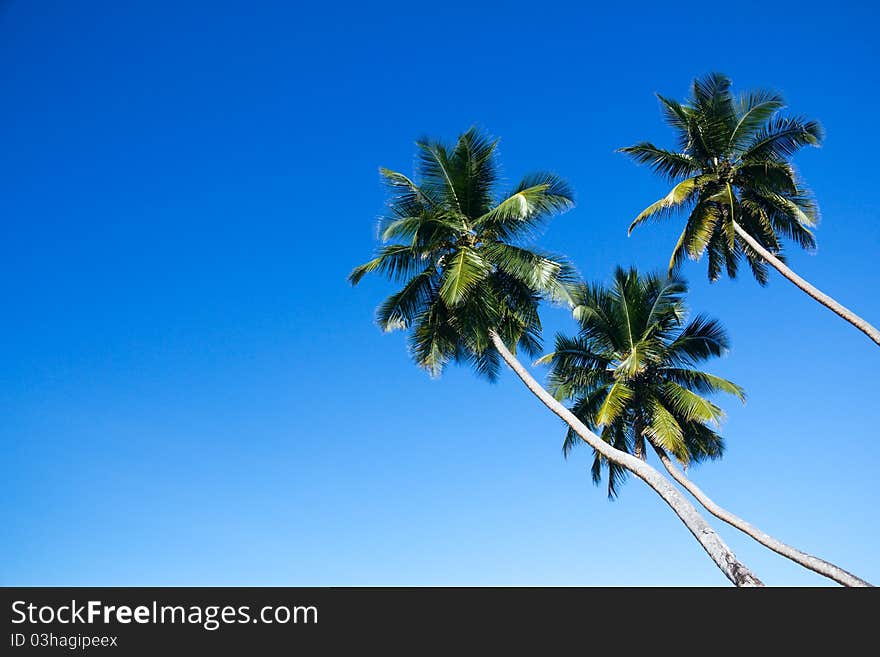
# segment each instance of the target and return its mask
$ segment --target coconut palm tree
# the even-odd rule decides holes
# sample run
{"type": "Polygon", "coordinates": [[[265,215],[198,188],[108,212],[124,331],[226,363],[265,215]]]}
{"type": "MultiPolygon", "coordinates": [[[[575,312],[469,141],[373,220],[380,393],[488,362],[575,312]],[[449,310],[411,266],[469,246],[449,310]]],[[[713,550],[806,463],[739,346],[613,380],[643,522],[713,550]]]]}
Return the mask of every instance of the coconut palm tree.
{"type": "MultiPolygon", "coordinates": [[[[725,445],[718,429],[724,415],[721,409],[702,394],[724,392],[745,400],[744,390],[727,380],[694,368],[701,362],[720,355],[728,348],[727,334],[717,321],[699,315],[684,325],[686,283],[678,278],[663,279],[655,275],[640,276],[635,269],[616,268],[611,286],[582,284],[572,289],[573,313],[581,328],[575,337],[557,334],[554,351],[538,362],[552,364],[548,387],[558,400],[574,400],[572,411],[606,441],[645,460],[647,443],[672,454],[683,465],[721,457],[725,445]]],[[[608,497],[615,498],[627,472],[595,452],[591,478],[598,484],[606,470],[608,497]]],[[[569,429],[562,448],[566,457],[577,443],[577,436],[569,429]]]]}
{"type": "MultiPolygon", "coordinates": [[[[639,275],[636,269],[617,269],[610,287],[583,284],[572,289],[573,312],[580,325],[577,336],[557,335],[554,352],[540,360],[552,365],[549,388],[557,399],[572,401],[571,411],[602,439],[619,450],[646,460],[648,444],[670,474],[712,513],[783,556],[847,586],[865,586],[869,583],[830,563],[786,545],[717,505],[676,468],[669,455],[684,466],[721,457],[724,447],[719,428],[724,415],[722,409],[705,396],[711,393],[726,393],[745,401],[743,389],[730,381],[697,368],[704,362],[728,350],[728,335],[718,322],[699,314],[688,321],[685,300],[687,286],[681,279],[639,275]]],[[[591,472],[594,483],[599,483],[606,472],[608,496],[614,498],[628,471],[595,450],[591,472]]],[[[562,448],[566,455],[582,441],[570,427],[562,448]]]]}
{"type": "Polygon", "coordinates": [[[562,258],[522,246],[548,218],[573,206],[572,196],[566,185],[555,175],[543,172],[525,177],[506,197],[497,198],[496,143],[472,129],[462,134],[451,148],[432,140],[419,140],[415,179],[386,169],[379,170],[391,191],[387,215],[379,225],[384,244],[373,259],[351,271],[350,280],[355,285],[369,272],[378,272],[403,286],[378,306],[377,321],[382,330],[408,330],[410,351],[415,363],[437,376],[449,362],[469,364],[482,376],[495,379],[502,359],[540,400],[610,462],[628,470],[646,482],[671,507],[726,576],[738,586],[762,586],[761,581],[744,566],[680,491],[663,475],[643,461],[604,442],[542,387],[515,357],[519,349],[532,356],[540,351],[540,321],[537,308],[541,299],[567,300],[574,273],[562,258]]]}
{"type": "Polygon", "coordinates": [[[810,284],[787,266],[782,251],[783,237],[810,251],[816,249],[812,230],[820,216],[815,199],[791,166],[790,157],[806,146],[819,146],[823,135],[819,122],[779,114],[786,104],[777,92],[759,90],[733,96],[729,78],[715,72],[693,82],[691,98],[683,103],[658,95],[665,120],[678,136],[676,150],[666,150],[646,141],[620,150],[675,184],[667,195],[644,209],[630,225],[629,231],[648,220],[666,218],[678,212],[687,214],[686,224],[673,250],[669,265],[672,272],[686,256],[696,260],[706,253],[709,279],[715,282],[724,272],[735,278],[740,258],[744,258],[760,285],[767,284],[768,264],[807,294],[856,327],[880,346],[880,331],[859,316],[810,284]]]}

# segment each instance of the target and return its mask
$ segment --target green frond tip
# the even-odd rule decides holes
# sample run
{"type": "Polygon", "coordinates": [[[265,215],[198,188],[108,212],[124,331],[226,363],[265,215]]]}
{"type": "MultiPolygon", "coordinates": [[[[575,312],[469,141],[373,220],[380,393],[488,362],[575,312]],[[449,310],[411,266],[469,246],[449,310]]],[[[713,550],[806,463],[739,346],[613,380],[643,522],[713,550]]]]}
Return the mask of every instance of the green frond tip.
{"type": "Polygon", "coordinates": [[[401,187],[412,191],[418,194],[421,193],[417,185],[405,175],[384,167],[379,167],[379,173],[391,187],[401,187]]]}
{"type": "Polygon", "coordinates": [[[379,265],[379,259],[377,258],[358,266],[353,269],[348,276],[347,279],[352,286],[356,286],[366,274],[377,269],[379,265]]]}
{"type": "Polygon", "coordinates": [[[536,229],[553,216],[569,210],[574,204],[573,195],[567,184],[555,174],[546,172],[533,174],[524,177],[517,187],[502,201],[475,219],[474,223],[476,227],[487,235],[507,240],[519,237],[529,237],[536,229]]]}
{"type": "Polygon", "coordinates": [[[649,206],[638,215],[629,226],[627,235],[631,235],[635,227],[646,220],[682,205],[691,198],[697,189],[698,178],[695,177],[686,179],[675,185],[672,189],[666,196],[649,206]]]}

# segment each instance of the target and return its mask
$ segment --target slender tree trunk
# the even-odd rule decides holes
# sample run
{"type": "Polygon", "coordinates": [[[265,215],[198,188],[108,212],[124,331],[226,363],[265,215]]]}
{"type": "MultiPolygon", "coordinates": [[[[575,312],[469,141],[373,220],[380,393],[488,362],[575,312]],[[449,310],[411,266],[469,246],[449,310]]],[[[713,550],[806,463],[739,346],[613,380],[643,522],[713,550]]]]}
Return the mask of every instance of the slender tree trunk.
{"type": "Polygon", "coordinates": [[[733,225],[736,233],[769,264],[782,274],[786,278],[808,295],[857,328],[864,333],[877,344],[880,345],[880,331],[852,311],[822,292],[798,275],[765,248],[737,223],[734,220],[733,225]]]}
{"type": "Polygon", "coordinates": [[[829,578],[845,586],[854,587],[871,587],[871,584],[835,565],[824,560],[796,549],[774,538],[718,505],[712,500],[693,482],[682,473],[678,469],[661,447],[649,440],[665,468],[674,479],[693,495],[696,500],[712,514],[727,523],[740,530],[771,550],[811,570],[829,578]]]}
{"type": "Polygon", "coordinates": [[[645,462],[608,444],[595,434],[562,404],[552,397],[531,375],[510,351],[496,333],[491,332],[491,341],[507,364],[540,401],[564,421],[588,444],[610,461],[622,466],[640,478],[660,495],[682,521],[728,579],[737,586],[746,587],[763,586],[762,582],[743,564],[737,560],[734,554],[715,531],[703,518],[697,510],[669,480],[645,462]]]}

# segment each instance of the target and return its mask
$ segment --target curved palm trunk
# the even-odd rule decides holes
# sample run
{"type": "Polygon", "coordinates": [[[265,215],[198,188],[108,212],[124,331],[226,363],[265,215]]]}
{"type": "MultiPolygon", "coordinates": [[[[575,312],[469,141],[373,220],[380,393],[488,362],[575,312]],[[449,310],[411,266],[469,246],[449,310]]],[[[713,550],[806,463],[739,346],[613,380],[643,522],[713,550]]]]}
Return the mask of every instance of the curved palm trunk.
{"type": "Polygon", "coordinates": [[[796,549],[774,538],[718,505],[676,467],[663,449],[652,442],[651,444],[665,468],[674,479],[693,495],[695,499],[713,515],[743,532],[775,552],[809,569],[848,587],[872,587],[870,583],[829,562],[796,549]]]}
{"type": "Polygon", "coordinates": [[[829,296],[822,292],[798,275],[765,248],[737,223],[733,221],[733,226],[736,233],[769,264],[775,268],[782,275],[811,297],[854,326],[864,333],[877,344],[880,345],[880,331],[865,320],[829,296]]]}
{"type": "Polygon", "coordinates": [[[506,363],[541,402],[564,421],[587,443],[606,458],[630,471],[655,490],[674,511],[729,580],[737,586],[745,587],[764,586],[762,582],[743,564],[737,560],[734,554],[715,531],[703,518],[697,510],[669,480],[645,462],[627,453],[612,447],[595,434],[562,404],[552,397],[531,375],[509,350],[497,334],[492,332],[491,341],[506,363]]]}

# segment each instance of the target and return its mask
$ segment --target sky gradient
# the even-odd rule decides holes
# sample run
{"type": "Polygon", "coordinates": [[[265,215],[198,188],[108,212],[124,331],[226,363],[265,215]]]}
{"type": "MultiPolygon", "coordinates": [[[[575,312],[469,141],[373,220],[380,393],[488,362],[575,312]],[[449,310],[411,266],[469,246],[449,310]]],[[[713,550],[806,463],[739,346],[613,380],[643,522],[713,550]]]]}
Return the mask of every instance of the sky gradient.
{"type": "MultiPolygon", "coordinates": [[[[425,134],[450,140],[473,124],[499,137],[504,177],[511,184],[528,171],[551,169],[571,182],[579,205],[547,228],[539,245],[570,256],[586,280],[607,280],[616,264],[650,270],[664,267],[681,224],[645,226],[628,239],[625,228],[636,213],[665,193],[664,183],[613,151],[642,139],[673,145],[652,93],[683,98],[693,77],[717,69],[732,77],[736,90],[765,86],[782,90],[794,112],[822,120],[828,139],[794,160],[823,210],[816,256],[787,249],[794,270],[874,323],[880,322],[876,162],[880,133],[872,130],[876,105],[877,9],[844,2],[826,15],[802,3],[748,3],[683,12],[652,2],[589,8],[583,3],[341,4],[14,1],[0,5],[1,289],[6,321],[0,323],[1,585],[721,585],[727,582],[672,512],[640,482],[631,479],[613,504],[590,482],[588,449],[562,459],[562,426],[507,371],[494,386],[459,368],[434,381],[408,361],[403,334],[383,335],[372,321],[373,309],[392,288],[374,277],[351,289],[345,275],[370,255],[385,197],[376,168],[412,171],[413,140],[425,134]]],[[[720,319],[732,335],[732,351],[708,368],[747,388],[747,405],[726,399],[725,460],[696,467],[691,476],[718,502],[779,538],[878,583],[879,351],[867,338],[773,273],[765,290],[748,277],[708,285],[704,263],[688,263],[681,271],[691,284],[690,306],[720,319]]],[[[821,585],[828,583],[714,521],[740,558],[768,584],[821,585]]],[[[546,337],[575,326],[560,308],[543,310],[546,337]]]]}

